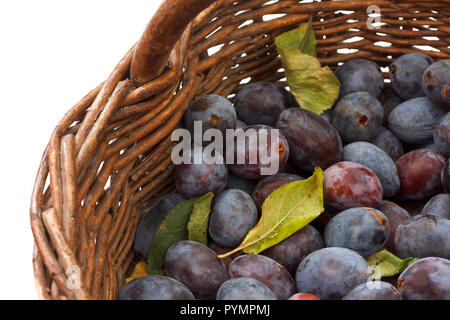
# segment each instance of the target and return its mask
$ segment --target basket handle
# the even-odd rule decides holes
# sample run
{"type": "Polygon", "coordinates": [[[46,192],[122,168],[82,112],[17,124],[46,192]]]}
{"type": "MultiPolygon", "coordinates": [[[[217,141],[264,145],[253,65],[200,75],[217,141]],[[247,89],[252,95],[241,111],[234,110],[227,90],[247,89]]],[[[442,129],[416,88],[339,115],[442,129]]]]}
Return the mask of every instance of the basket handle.
{"type": "Polygon", "coordinates": [[[189,23],[202,11],[217,0],[165,0],[159,8],[148,25],[137,45],[132,61],[130,71],[130,77],[136,85],[142,85],[158,77],[162,72],[168,60],[170,54],[174,46],[179,39],[189,23]]]}

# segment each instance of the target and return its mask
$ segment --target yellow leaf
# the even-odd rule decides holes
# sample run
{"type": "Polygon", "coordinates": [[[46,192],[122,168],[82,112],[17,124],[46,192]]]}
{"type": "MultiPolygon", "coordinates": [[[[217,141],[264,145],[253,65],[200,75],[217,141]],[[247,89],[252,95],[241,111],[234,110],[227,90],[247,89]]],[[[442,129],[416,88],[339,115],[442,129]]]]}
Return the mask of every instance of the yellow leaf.
{"type": "Polygon", "coordinates": [[[132,274],[129,278],[125,279],[127,284],[132,281],[140,277],[146,276],[150,274],[147,273],[147,265],[144,261],[140,261],[135,267],[135,268],[132,274]]]}
{"type": "Polygon", "coordinates": [[[275,40],[277,50],[280,55],[285,70],[287,81],[292,93],[302,108],[313,112],[319,115],[324,111],[331,108],[339,95],[340,84],[333,72],[329,67],[322,67],[319,61],[316,57],[316,40],[310,20],[309,24],[303,24],[298,28],[279,35],[275,40]]]}

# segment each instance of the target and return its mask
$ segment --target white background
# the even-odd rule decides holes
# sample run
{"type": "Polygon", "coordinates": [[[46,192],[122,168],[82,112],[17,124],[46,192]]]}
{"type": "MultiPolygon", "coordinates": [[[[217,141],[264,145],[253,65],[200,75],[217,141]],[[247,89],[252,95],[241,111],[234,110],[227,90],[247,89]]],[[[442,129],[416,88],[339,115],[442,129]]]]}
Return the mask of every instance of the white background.
{"type": "Polygon", "coordinates": [[[0,2],[0,138],[1,146],[0,173],[0,299],[36,299],[32,265],[33,240],[29,225],[29,203],[34,180],[42,154],[54,128],[65,113],[89,91],[105,80],[116,64],[139,38],[146,25],[163,0],[76,0],[15,0],[0,2]]]}

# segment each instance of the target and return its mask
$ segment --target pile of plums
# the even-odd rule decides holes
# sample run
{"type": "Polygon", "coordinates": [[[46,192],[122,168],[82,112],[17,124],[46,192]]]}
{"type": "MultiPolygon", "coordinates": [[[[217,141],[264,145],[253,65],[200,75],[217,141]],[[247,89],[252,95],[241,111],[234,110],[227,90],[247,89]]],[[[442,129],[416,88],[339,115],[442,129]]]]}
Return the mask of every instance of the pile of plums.
{"type": "MultiPolygon", "coordinates": [[[[319,116],[301,107],[289,91],[275,83],[251,83],[235,95],[232,101],[216,95],[207,95],[191,103],[184,117],[185,128],[194,133],[194,121],[201,121],[203,130],[218,129],[225,135],[227,129],[254,130],[267,135],[267,140],[278,145],[279,172],[270,176],[261,175],[262,162],[250,163],[248,154],[258,146],[247,141],[242,149],[237,147],[218,156],[224,159],[244,159],[244,163],[182,164],[177,166],[175,172],[176,193],[167,195],[158,201],[143,216],[136,232],[134,251],[146,261],[156,231],[172,208],[181,202],[210,192],[214,193],[208,228],[209,246],[190,241],[181,241],[170,247],[165,258],[165,276],[150,275],[136,279],[123,287],[119,299],[146,299],[291,300],[336,299],[353,300],[450,299],[450,60],[435,61],[425,54],[411,53],[398,57],[390,66],[390,81],[386,81],[376,63],[363,59],[349,60],[338,67],[335,73],[341,85],[340,96],[333,108],[319,116]],[[324,169],[324,191],[325,211],[314,221],[285,240],[256,255],[238,253],[223,259],[217,256],[238,246],[261,217],[262,204],[273,191],[286,184],[308,178],[316,167],[324,169]],[[409,257],[420,258],[399,275],[370,282],[370,269],[366,259],[385,248],[403,260],[409,257]],[[276,128],[280,133],[277,141],[270,141],[270,130],[276,128]]],[[[192,158],[199,152],[202,157],[207,143],[203,143],[202,147],[192,152],[192,158]]]]}

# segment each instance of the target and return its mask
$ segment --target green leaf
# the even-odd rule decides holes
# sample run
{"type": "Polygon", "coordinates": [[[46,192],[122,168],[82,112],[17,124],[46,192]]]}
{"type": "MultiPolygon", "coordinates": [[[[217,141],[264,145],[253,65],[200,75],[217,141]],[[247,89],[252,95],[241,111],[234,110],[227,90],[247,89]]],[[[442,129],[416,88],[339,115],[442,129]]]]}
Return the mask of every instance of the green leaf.
{"type": "Polygon", "coordinates": [[[284,33],[275,38],[275,42],[278,51],[282,57],[285,56],[295,55],[300,53],[304,53],[310,55],[314,57],[316,56],[316,45],[317,43],[315,35],[312,29],[312,25],[310,23],[306,23],[293,30],[284,33]]]}
{"type": "Polygon", "coordinates": [[[224,258],[243,249],[244,253],[256,254],[284,240],[308,224],[323,212],[323,172],[320,168],[316,168],[315,172],[308,180],[298,181],[283,186],[275,190],[264,202],[262,208],[262,216],[259,222],[247,235],[239,247],[226,254],[219,256],[219,258],[224,258]]]}
{"type": "Polygon", "coordinates": [[[324,111],[331,108],[339,95],[340,84],[333,72],[329,67],[321,67],[319,60],[316,57],[316,39],[310,23],[302,25],[298,28],[282,34],[275,39],[277,50],[281,57],[288,83],[292,93],[303,109],[307,109],[320,115],[324,111]]]}
{"type": "Polygon", "coordinates": [[[367,260],[369,265],[378,267],[381,277],[388,277],[396,275],[402,272],[411,264],[415,262],[420,259],[414,258],[409,258],[402,260],[391,253],[385,249],[381,251],[370,256],[367,260]]]}
{"type": "Polygon", "coordinates": [[[164,266],[165,255],[170,246],[174,243],[188,239],[188,232],[187,227],[191,213],[192,213],[194,205],[196,199],[192,199],[180,203],[169,212],[156,233],[153,240],[149,253],[147,270],[150,275],[165,275],[164,266]]]}
{"type": "Polygon", "coordinates": [[[200,197],[195,201],[188,225],[189,240],[195,241],[204,244],[202,245],[207,245],[208,240],[207,237],[207,232],[209,216],[210,211],[211,207],[211,203],[214,196],[214,193],[209,193],[201,197],[200,197]]]}

